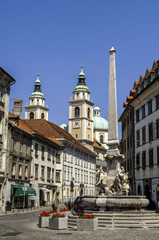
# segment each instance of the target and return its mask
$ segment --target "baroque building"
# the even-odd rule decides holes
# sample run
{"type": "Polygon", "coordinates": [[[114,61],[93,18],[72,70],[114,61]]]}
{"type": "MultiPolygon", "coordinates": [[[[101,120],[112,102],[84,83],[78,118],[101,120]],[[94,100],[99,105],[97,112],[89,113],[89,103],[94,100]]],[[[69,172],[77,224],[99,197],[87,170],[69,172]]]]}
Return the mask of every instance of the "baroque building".
{"type": "Polygon", "coordinates": [[[145,74],[140,76],[139,81],[135,81],[133,88],[130,92],[130,94],[124,104],[125,109],[121,116],[119,120],[122,122],[122,141],[123,151],[127,156],[130,148],[132,152],[131,155],[131,159],[125,160],[134,161],[134,163],[128,166],[135,169],[129,169],[134,172],[136,193],[138,195],[146,195],[150,202],[150,203],[154,202],[157,206],[158,199],[159,175],[159,61],[154,61],[152,68],[148,68],[145,74]],[[131,134],[129,131],[129,127],[131,121],[132,121],[131,134]],[[126,137],[126,131],[131,138],[126,137]]]}
{"type": "Polygon", "coordinates": [[[4,198],[3,191],[5,184],[7,176],[6,168],[6,164],[8,155],[7,149],[8,137],[8,120],[9,104],[10,86],[15,83],[15,81],[5,70],[0,67],[0,209],[4,207],[4,198]]]}
{"type": "Polygon", "coordinates": [[[78,83],[73,92],[73,99],[70,98],[69,103],[69,133],[75,138],[88,148],[92,150],[93,142],[93,107],[94,103],[90,99],[90,93],[88,87],[86,86],[85,79],[85,75],[83,71],[83,65],[81,65],[81,71],[79,74],[78,83]]]}
{"type": "Polygon", "coordinates": [[[93,195],[95,193],[96,159],[96,154],[84,146],[65,130],[58,126],[44,119],[31,119],[22,121],[26,124],[36,133],[50,141],[54,142],[58,148],[54,150],[44,144],[41,138],[41,143],[36,140],[33,144],[33,168],[32,166],[34,184],[38,185],[42,188],[40,190],[49,192],[50,188],[54,191],[52,201],[56,199],[56,196],[59,196],[59,201],[64,201],[68,200],[72,197],[75,198],[80,195],[87,194],[93,195]],[[74,193],[70,192],[70,182],[74,180],[74,193]],[[48,153],[49,155],[49,166],[45,166],[48,165],[48,153]],[[48,171],[48,167],[53,170],[48,171]]]}
{"type": "Polygon", "coordinates": [[[48,110],[49,112],[48,106],[45,106],[45,100],[44,95],[41,91],[41,83],[39,79],[39,72],[37,75],[37,78],[35,82],[35,86],[34,91],[31,95],[30,99],[30,103],[29,107],[26,103],[25,110],[25,119],[44,119],[48,120],[48,110]]]}

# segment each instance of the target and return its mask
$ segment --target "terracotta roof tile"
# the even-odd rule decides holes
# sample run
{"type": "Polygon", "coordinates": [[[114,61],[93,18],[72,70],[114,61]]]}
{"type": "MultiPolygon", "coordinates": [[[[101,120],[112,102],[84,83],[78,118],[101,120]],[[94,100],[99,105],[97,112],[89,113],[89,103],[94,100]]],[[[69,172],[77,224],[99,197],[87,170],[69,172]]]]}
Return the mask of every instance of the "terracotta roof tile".
{"type": "Polygon", "coordinates": [[[98,142],[94,137],[94,141],[93,146],[99,147],[105,149],[100,142],[98,142]]]}
{"type": "Polygon", "coordinates": [[[49,138],[49,136],[52,140],[52,138],[58,141],[61,139],[67,140],[81,147],[90,152],[90,153],[95,155],[96,154],[84,146],[77,140],[67,131],[63,129],[55,124],[44,119],[24,119],[26,120],[21,120],[28,125],[38,133],[44,136],[45,137],[49,138]]]}

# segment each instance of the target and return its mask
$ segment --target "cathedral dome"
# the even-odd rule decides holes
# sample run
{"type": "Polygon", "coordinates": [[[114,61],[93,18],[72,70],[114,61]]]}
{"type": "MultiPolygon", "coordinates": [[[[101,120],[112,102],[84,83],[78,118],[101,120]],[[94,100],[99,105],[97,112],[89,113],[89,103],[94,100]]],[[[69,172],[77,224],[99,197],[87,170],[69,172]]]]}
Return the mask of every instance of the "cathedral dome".
{"type": "Polygon", "coordinates": [[[108,130],[108,121],[100,116],[100,109],[97,105],[94,109],[94,118],[93,116],[94,125],[93,123],[94,129],[99,129],[108,130]]]}

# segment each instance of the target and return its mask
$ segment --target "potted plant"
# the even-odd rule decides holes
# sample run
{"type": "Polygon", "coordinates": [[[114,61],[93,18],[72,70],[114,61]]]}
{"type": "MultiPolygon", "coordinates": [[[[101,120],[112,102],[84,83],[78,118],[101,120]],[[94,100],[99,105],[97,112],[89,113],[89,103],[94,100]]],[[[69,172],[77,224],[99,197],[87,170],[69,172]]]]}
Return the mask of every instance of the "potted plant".
{"type": "Polygon", "coordinates": [[[77,230],[80,231],[93,231],[98,230],[98,218],[96,218],[93,214],[91,215],[82,215],[81,217],[81,214],[77,220],[77,230]]]}
{"type": "Polygon", "coordinates": [[[15,174],[12,174],[11,177],[14,178],[15,178],[15,174]]]}
{"type": "Polygon", "coordinates": [[[54,230],[61,229],[67,229],[67,217],[65,217],[65,214],[56,213],[54,214],[53,214],[51,218],[49,220],[49,228],[54,230]]]}
{"type": "Polygon", "coordinates": [[[49,212],[43,211],[39,216],[39,227],[43,228],[44,227],[49,227],[49,218],[51,218],[51,213],[49,212]]]}
{"type": "Polygon", "coordinates": [[[60,208],[60,213],[64,213],[67,218],[71,213],[70,209],[68,208],[60,208]]]}
{"type": "Polygon", "coordinates": [[[21,173],[20,175],[19,173],[18,178],[21,179],[22,177],[21,173]]]}
{"type": "Polygon", "coordinates": [[[28,177],[29,176],[25,175],[25,179],[28,179],[28,177]]]}

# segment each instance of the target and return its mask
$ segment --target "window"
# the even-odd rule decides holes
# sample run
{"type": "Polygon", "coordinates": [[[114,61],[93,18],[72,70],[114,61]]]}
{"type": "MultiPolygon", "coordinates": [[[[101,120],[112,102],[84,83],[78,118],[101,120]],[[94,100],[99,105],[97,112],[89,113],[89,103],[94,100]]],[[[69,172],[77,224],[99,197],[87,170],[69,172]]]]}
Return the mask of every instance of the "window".
{"type": "Polygon", "coordinates": [[[139,122],[140,118],[139,120],[139,108],[136,112],[136,122],[139,122]]]}
{"type": "Polygon", "coordinates": [[[144,152],[146,151],[142,152],[142,168],[145,169],[146,165],[146,152],[144,152]]]}
{"type": "Polygon", "coordinates": [[[90,107],[89,109],[88,107],[87,114],[88,119],[90,119],[90,107]]]}
{"type": "Polygon", "coordinates": [[[30,114],[30,119],[34,119],[34,113],[32,111],[30,114]]]}
{"type": "Polygon", "coordinates": [[[148,115],[152,113],[152,101],[151,99],[148,103],[148,115]]]}
{"type": "Polygon", "coordinates": [[[41,119],[44,119],[45,116],[43,112],[41,115],[41,119]]]}
{"type": "Polygon", "coordinates": [[[149,166],[152,167],[153,165],[153,149],[150,149],[149,152],[149,166]]]}
{"type": "Polygon", "coordinates": [[[56,156],[56,163],[60,163],[60,154],[57,153],[56,156]]]}
{"type": "Polygon", "coordinates": [[[38,180],[38,166],[39,165],[35,164],[35,180],[38,180]]]}
{"type": "Polygon", "coordinates": [[[159,95],[157,95],[156,98],[156,110],[159,109],[159,95]]]}
{"type": "Polygon", "coordinates": [[[12,177],[14,176],[15,178],[15,165],[16,167],[15,163],[12,163],[12,167],[11,171],[12,177]]]}
{"type": "Polygon", "coordinates": [[[66,181],[66,166],[64,166],[64,169],[63,180],[66,181]]]}
{"type": "Polygon", "coordinates": [[[80,116],[80,108],[79,107],[75,107],[75,118],[81,117],[80,116]]]}
{"type": "Polygon", "coordinates": [[[54,169],[52,169],[52,183],[54,183],[54,169]]]}
{"type": "Polygon", "coordinates": [[[28,177],[28,166],[25,166],[25,179],[29,178],[28,177]]]}
{"type": "Polygon", "coordinates": [[[0,87],[0,101],[3,101],[4,89],[5,88],[0,87]]]}
{"type": "Polygon", "coordinates": [[[155,71],[155,78],[159,77],[158,76],[158,68],[156,68],[155,71]]]}
{"type": "Polygon", "coordinates": [[[43,166],[41,166],[41,179],[44,180],[45,174],[44,176],[45,167],[43,166]]]}
{"type": "Polygon", "coordinates": [[[56,171],[56,182],[60,182],[60,172],[58,171],[56,171]]]}
{"type": "Polygon", "coordinates": [[[150,123],[149,126],[149,141],[152,141],[153,139],[153,123],[150,123]]]}
{"type": "Polygon", "coordinates": [[[142,119],[145,118],[145,106],[146,105],[142,106],[142,119]]]}
{"type": "Polygon", "coordinates": [[[51,149],[48,148],[48,161],[51,161],[51,149]]]}
{"type": "Polygon", "coordinates": [[[44,160],[45,147],[43,145],[41,149],[42,149],[42,160],[44,160]]]}
{"type": "Polygon", "coordinates": [[[55,162],[55,158],[54,160],[55,154],[54,150],[53,152],[52,150],[52,159],[53,165],[55,162]]]}
{"type": "Polygon", "coordinates": [[[39,144],[35,143],[35,158],[38,158],[38,145],[39,144]]]}
{"type": "Polygon", "coordinates": [[[157,163],[159,166],[159,145],[157,148],[157,163]]]}
{"type": "Polygon", "coordinates": [[[151,82],[151,76],[152,75],[148,76],[148,86],[151,82]]]}
{"type": "Polygon", "coordinates": [[[18,177],[21,178],[22,176],[22,165],[19,165],[18,177]]]}
{"type": "Polygon", "coordinates": [[[157,119],[156,122],[156,137],[159,138],[159,119],[157,119]]]}
{"type": "Polygon", "coordinates": [[[47,167],[47,181],[50,182],[51,172],[51,168],[49,167],[47,167]]]}
{"type": "Polygon", "coordinates": [[[71,162],[73,165],[73,155],[71,155],[71,162]]]}
{"type": "Polygon", "coordinates": [[[103,143],[103,135],[100,135],[100,143],[103,143]]]}
{"type": "Polygon", "coordinates": [[[136,134],[137,142],[137,147],[141,146],[140,145],[140,130],[137,130],[136,134]]]}
{"type": "Polygon", "coordinates": [[[141,84],[141,90],[145,89],[144,88],[144,80],[141,84]]]}
{"type": "Polygon", "coordinates": [[[63,152],[63,161],[66,161],[66,154],[67,153],[63,152]]]}
{"type": "Polygon", "coordinates": [[[145,144],[146,142],[146,129],[145,125],[142,129],[142,144],[145,144]]]}
{"type": "Polygon", "coordinates": [[[136,95],[138,95],[138,86],[136,89],[136,95]]]}
{"type": "Polygon", "coordinates": [[[137,154],[136,157],[136,165],[137,171],[140,167],[140,154],[137,154]]]}

